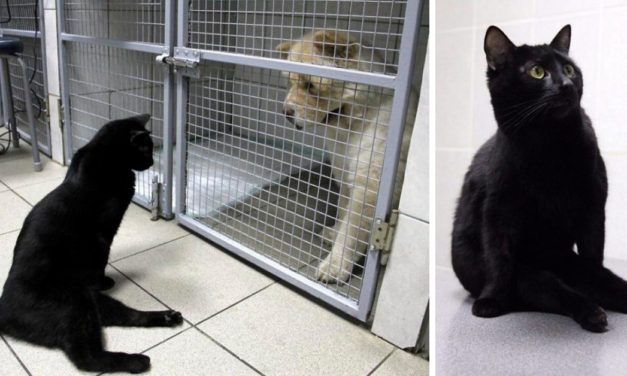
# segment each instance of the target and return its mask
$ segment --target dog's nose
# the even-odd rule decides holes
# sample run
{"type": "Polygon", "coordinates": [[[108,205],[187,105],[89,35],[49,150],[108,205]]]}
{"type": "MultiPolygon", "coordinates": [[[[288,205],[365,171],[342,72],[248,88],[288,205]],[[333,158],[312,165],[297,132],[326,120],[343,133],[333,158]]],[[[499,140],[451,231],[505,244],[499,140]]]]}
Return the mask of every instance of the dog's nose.
{"type": "Polygon", "coordinates": [[[290,123],[294,124],[294,117],[295,113],[294,109],[284,107],[283,111],[286,118],[290,123]]]}

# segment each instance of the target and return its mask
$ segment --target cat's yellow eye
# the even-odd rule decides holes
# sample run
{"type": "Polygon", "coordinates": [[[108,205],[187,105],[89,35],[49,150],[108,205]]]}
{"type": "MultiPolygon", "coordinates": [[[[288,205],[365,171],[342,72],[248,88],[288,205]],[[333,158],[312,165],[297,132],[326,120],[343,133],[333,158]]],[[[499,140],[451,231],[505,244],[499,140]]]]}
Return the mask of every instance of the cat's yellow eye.
{"type": "Polygon", "coordinates": [[[567,64],[563,66],[563,70],[567,77],[573,77],[575,74],[575,70],[573,66],[569,64],[567,64]]]}
{"type": "Polygon", "coordinates": [[[530,70],[529,68],[528,74],[532,77],[536,79],[540,79],[544,78],[545,74],[545,70],[540,66],[534,65],[530,70]]]}

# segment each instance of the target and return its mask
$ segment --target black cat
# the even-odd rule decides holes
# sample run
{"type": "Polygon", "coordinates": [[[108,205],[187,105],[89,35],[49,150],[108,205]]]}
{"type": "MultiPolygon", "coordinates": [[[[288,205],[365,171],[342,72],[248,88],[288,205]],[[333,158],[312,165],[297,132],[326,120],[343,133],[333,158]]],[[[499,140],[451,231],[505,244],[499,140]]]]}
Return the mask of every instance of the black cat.
{"type": "Polygon", "coordinates": [[[500,29],[492,26],[487,30],[484,46],[488,64],[487,77],[498,130],[478,151],[466,176],[456,212],[452,237],[452,259],[454,271],[464,287],[476,298],[472,308],[473,315],[484,317],[494,317],[508,312],[528,310],[557,313],[570,316],[585,329],[596,332],[606,331],[607,321],[603,308],[627,313],[627,283],[603,267],[605,207],[607,192],[606,171],[590,120],[580,105],[583,88],[582,72],[568,55],[572,28],[567,24],[548,45],[530,46],[515,46],[500,29]]]}
{"type": "Polygon", "coordinates": [[[98,291],[112,287],[114,281],[104,275],[111,244],[126,210],[134,194],[135,178],[134,170],[147,170],[153,163],[153,144],[149,133],[145,128],[149,115],[135,117],[110,122],[100,129],[93,139],[75,154],[64,181],[37,204],[27,216],[15,246],[13,262],[0,299],[0,332],[35,344],[62,349],[77,367],[86,371],[105,372],[125,371],[135,373],[146,371],[150,365],[150,359],[146,355],[109,352],[103,349],[102,326],[174,326],[183,323],[180,312],[170,311],[143,312],[135,310],[98,291]]]}

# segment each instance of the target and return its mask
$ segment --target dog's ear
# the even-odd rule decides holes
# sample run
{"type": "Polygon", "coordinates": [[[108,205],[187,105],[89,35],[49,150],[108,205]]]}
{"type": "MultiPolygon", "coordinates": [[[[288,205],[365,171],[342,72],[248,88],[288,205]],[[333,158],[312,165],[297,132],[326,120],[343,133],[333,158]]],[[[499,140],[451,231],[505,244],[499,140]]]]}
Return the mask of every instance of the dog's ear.
{"type": "Polygon", "coordinates": [[[276,51],[280,52],[281,56],[281,58],[286,59],[290,50],[292,46],[292,42],[284,42],[279,44],[275,47],[275,48],[276,51]]]}
{"type": "Polygon", "coordinates": [[[325,55],[340,58],[353,58],[358,54],[360,46],[357,42],[351,40],[350,36],[345,32],[330,30],[319,30],[314,33],[312,39],[316,49],[325,55]]]}

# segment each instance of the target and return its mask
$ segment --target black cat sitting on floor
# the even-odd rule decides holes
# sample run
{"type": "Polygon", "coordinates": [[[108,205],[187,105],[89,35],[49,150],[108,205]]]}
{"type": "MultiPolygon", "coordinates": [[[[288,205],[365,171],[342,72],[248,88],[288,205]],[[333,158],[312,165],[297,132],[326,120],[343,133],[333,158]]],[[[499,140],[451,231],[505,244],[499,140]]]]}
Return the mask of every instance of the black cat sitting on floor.
{"type": "Polygon", "coordinates": [[[499,28],[492,26],[487,30],[484,46],[488,64],[487,77],[498,130],[478,151],[466,175],[456,212],[452,240],[452,259],[454,271],[464,287],[476,298],[472,308],[473,315],[484,317],[495,317],[509,312],[530,310],[556,313],[570,316],[585,329],[595,332],[606,331],[607,321],[603,308],[627,313],[627,283],[603,266],[605,206],[607,194],[607,178],[604,164],[590,120],[580,105],[583,88],[582,72],[568,55],[572,28],[567,24],[548,45],[516,47],[499,28]]]}
{"type": "Polygon", "coordinates": [[[108,123],[97,133],[93,139],[75,154],[63,183],[38,203],[27,216],[15,246],[13,262],[0,299],[0,332],[42,346],[61,348],[78,368],[88,371],[103,372],[122,371],[136,373],[147,371],[151,360],[145,355],[110,352],[103,350],[102,326],[174,326],[182,323],[181,313],[173,311],[142,312],[128,307],[99,291],[113,287],[114,281],[104,275],[112,242],[127,208],[134,194],[135,178],[134,170],[147,170],[153,163],[153,143],[145,126],[151,116],[142,115],[108,123]]]}

